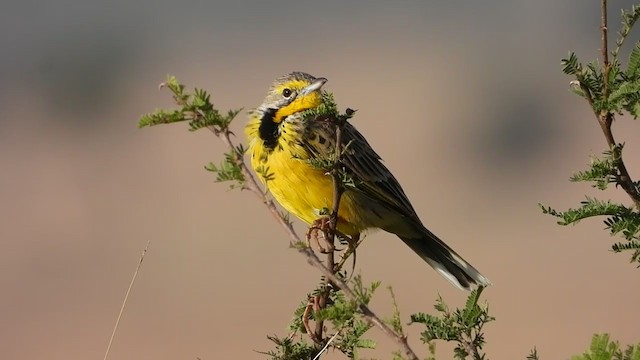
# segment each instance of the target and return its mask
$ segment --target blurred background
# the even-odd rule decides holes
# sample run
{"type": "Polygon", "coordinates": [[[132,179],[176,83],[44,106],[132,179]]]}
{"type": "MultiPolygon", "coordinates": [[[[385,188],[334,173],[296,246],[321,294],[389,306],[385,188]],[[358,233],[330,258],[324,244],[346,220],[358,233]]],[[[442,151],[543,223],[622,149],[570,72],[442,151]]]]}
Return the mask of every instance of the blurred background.
{"type": "MultiPolygon", "coordinates": [[[[273,79],[295,69],[330,79],[325,88],[333,92],[340,106],[359,109],[353,121],[396,174],[424,222],[495,283],[484,293],[497,320],[486,329],[488,355],[497,359],[523,359],[535,345],[544,359],[562,359],[585,350],[593,332],[607,332],[623,343],[639,341],[637,314],[629,311],[640,303],[637,268],[627,263],[628,256],[609,253],[611,241],[600,220],[587,221],[575,227],[562,228],[537,208],[538,201],[563,209],[597,193],[585,184],[570,184],[566,179],[604,149],[606,143],[586,103],[568,91],[569,78],[561,74],[560,61],[573,48],[583,60],[596,58],[599,50],[599,1],[493,1],[490,5],[466,1],[266,2],[181,1],[95,2],[68,0],[53,2],[8,2],[0,14],[0,167],[0,289],[0,359],[101,359],[132,273],[147,240],[152,242],[118,331],[109,359],[263,359],[256,351],[270,350],[266,334],[284,335],[294,308],[317,283],[320,275],[289,247],[286,235],[251,194],[228,190],[202,168],[208,161],[219,161],[223,146],[208,132],[189,133],[182,124],[137,130],[139,116],[156,108],[173,106],[168,91],[158,91],[158,85],[170,73],[187,85],[207,88],[220,109],[258,106],[273,79]]],[[[370,234],[357,256],[365,280],[379,280],[393,286],[403,315],[430,310],[438,293],[457,307],[467,296],[449,285],[393,236],[381,232],[370,234]]],[[[619,142],[627,141],[627,165],[634,176],[640,176],[638,126],[625,118],[614,125],[619,142]]],[[[366,355],[389,359],[394,346],[377,331],[371,332],[381,348],[366,355]]],[[[382,289],[372,307],[381,315],[391,315],[390,297],[382,289]]],[[[632,4],[631,0],[610,2],[611,30],[617,30],[619,10],[632,4]]],[[[424,356],[418,326],[410,328],[410,342],[424,356]]],[[[628,201],[619,189],[598,196],[628,201]]],[[[233,126],[239,136],[247,117],[244,113],[233,126]]],[[[446,346],[438,345],[439,359],[451,358],[446,346]]]]}

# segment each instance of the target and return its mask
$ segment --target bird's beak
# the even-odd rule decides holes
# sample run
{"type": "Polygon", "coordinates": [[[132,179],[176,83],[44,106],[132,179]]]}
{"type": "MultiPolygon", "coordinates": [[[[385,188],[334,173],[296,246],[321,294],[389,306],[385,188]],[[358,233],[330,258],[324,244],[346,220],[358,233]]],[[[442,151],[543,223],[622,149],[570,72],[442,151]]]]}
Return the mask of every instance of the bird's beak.
{"type": "Polygon", "coordinates": [[[299,94],[305,96],[313,92],[318,90],[327,82],[327,78],[316,78],[312,83],[303,89],[299,94]]]}

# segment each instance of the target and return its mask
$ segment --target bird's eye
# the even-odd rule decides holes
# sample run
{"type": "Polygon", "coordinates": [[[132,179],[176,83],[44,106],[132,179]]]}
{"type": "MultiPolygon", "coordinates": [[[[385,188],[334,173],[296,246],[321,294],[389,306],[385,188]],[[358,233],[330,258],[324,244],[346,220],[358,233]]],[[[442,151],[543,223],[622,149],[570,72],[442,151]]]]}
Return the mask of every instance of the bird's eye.
{"type": "Polygon", "coordinates": [[[282,92],[282,95],[287,98],[291,96],[292,92],[289,88],[285,88],[282,92]]]}

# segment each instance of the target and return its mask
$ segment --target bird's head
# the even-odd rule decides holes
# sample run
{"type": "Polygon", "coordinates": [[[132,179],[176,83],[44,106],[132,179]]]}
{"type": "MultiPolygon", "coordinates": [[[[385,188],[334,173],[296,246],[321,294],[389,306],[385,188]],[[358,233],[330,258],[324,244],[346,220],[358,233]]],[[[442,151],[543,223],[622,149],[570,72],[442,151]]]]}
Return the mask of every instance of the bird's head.
{"type": "Polygon", "coordinates": [[[301,112],[305,110],[317,107],[322,103],[322,98],[321,89],[327,80],[324,78],[317,78],[306,73],[300,72],[293,72],[275,80],[263,102],[258,109],[262,114],[269,114],[269,120],[277,124],[283,121],[287,116],[301,112]]]}

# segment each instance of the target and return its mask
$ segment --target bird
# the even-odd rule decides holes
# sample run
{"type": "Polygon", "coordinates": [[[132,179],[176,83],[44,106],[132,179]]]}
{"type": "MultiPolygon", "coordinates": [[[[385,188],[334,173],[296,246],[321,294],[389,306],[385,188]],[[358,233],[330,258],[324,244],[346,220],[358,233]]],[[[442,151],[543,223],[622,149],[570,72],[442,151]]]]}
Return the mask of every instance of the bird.
{"type": "MultiPolygon", "coordinates": [[[[322,88],[328,79],[313,76],[303,72],[293,72],[275,79],[261,105],[249,112],[249,120],[245,127],[245,134],[248,141],[247,152],[253,169],[276,201],[287,211],[308,224],[312,224],[320,218],[323,209],[333,209],[333,178],[323,169],[313,165],[311,160],[326,158],[335,151],[336,127],[333,123],[304,117],[305,111],[319,108],[325,101],[322,88]]],[[[344,150],[340,160],[345,172],[354,179],[345,189],[340,200],[338,212],[337,231],[353,237],[372,229],[381,229],[397,236],[420,257],[457,288],[468,290],[491,284],[489,280],[432,232],[424,226],[399,183],[364,137],[349,121],[341,127],[341,137],[344,150]]]]}

